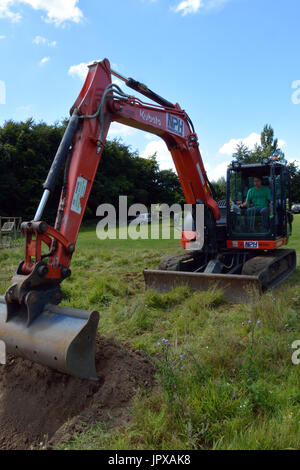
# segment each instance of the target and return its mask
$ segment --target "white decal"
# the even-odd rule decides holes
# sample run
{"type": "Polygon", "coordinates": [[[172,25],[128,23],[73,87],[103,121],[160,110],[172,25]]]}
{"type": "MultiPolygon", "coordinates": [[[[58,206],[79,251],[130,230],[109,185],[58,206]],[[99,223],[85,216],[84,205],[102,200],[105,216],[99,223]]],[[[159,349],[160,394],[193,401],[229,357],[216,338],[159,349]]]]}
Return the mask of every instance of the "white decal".
{"type": "Polygon", "coordinates": [[[259,243],[256,241],[245,241],[245,248],[252,249],[258,249],[259,247],[259,243]]]}
{"type": "Polygon", "coordinates": [[[150,113],[142,110],[140,110],[140,117],[145,121],[150,123],[161,127],[162,124],[160,119],[156,116],[151,115],[150,113]]]}
{"type": "Polygon", "coordinates": [[[184,121],[178,117],[170,114],[167,114],[166,118],[167,120],[167,129],[173,133],[182,137],[184,137],[184,121]]]}
{"type": "Polygon", "coordinates": [[[85,194],[87,185],[87,180],[82,177],[78,177],[73,197],[71,208],[72,211],[80,215],[82,210],[81,205],[81,198],[83,198],[85,194]]]}
{"type": "Polygon", "coordinates": [[[200,166],[198,162],[197,164],[197,168],[199,175],[201,179],[202,185],[205,186],[205,182],[200,166]]]}

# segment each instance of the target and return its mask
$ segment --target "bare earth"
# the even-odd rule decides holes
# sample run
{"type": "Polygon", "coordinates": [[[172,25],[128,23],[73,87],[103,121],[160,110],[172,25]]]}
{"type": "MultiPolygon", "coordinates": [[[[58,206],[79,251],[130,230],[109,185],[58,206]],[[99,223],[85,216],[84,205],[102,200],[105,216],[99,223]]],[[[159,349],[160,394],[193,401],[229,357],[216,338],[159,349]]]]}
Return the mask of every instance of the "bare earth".
{"type": "Polygon", "coordinates": [[[154,384],[154,371],[143,352],[133,350],[130,346],[117,344],[113,340],[98,336],[96,350],[96,366],[99,379],[98,383],[79,379],[65,375],[50,369],[19,358],[9,357],[7,366],[0,366],[0,450],[17,449],[37,449],[43,441],[49,449],[60,441],[67,441],[71,438],[73,433],[97,422],[105,421],[115,412],[122,412],[128,408],[136,390],[140,385],[143,389],[154,384]]]}

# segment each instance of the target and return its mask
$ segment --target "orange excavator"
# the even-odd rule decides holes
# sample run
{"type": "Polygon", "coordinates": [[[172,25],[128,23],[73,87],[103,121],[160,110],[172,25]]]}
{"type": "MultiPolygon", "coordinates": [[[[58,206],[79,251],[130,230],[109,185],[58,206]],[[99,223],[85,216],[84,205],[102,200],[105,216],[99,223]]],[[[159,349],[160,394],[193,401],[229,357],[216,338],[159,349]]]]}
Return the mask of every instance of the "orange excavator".
{"type": "Polygon", "coordinates": [[[182,244],[187,250],[178,256],[164,260],[156,271],[144,270],[146,286],[164,292],[182,283],[194,289],[206,290],[212,285],[222,288],[227,298],[235,302],[247,299],[252,288],[261,292],[280,283],[294,271],[296,264],[295,251],[278,249],[286,244],[291,233],[292,218],[288,206],[288,173],[285,165],[279,162],[276,156],[256,165],[233,164],[228,170],[226,201],[216,201],[213,187],[208,180],[199,149],[198,138],[191,120],[184,110],[153,92],[147,86],[112,70],[109,61],[105,60],[90,65],[86,80],[70,112],[71,117],[44,185],[44,192],[34,220],[21,224],[26,238],[26,257],[20,264],[4,297],[0,297],[0,340],[8,352],[82,378],[97,380],[94,359],[95,341],[99,318],[99,313],[61,307],[62,295],[60,287],[63,280],[71,276],[70,265],[83,217],[111,123],[115,121],[159,136],[164,140],[172,156],[187,203],[193,208],[190,227],[183,226],[182,244]],[[270,188],[267,225],[260,212],[251,212],[237,202],[245,200],[255,177],[270,188]],[[55,226],[51,226],[41,219],[48,199],[55,189],[59,174],[64,166],[64,178],[55,226]],[[204,212],[204,242],[196,250],[198,233],[194,222],[195,212],[200,205],[204,212]],[[146,103],[122,91],[120,87],[112,83],[112,74],[129,86],[156,104],[146,103]]]}

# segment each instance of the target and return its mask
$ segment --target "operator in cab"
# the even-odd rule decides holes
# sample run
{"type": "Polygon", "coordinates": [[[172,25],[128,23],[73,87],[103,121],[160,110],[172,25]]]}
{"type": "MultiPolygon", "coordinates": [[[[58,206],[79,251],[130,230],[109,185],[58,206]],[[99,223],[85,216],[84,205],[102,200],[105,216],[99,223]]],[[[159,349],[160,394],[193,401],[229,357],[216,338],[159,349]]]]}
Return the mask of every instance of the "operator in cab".
{"type": "Polygon", "coordinates": [[[249,217],[249,230],[253,233],[255,230],[255,218],[258,214],[262,216],[262,220],[263,230],[268,233],[269,227],[269,207],[271,200],[271,195],[270,188],[263,185],[263,181],[261,177],[258,176],[253,179],[254,187],[250,188],[247,195],[246,202],[240,204],[240,208],[247,208],[247,214],[249,217]]]}

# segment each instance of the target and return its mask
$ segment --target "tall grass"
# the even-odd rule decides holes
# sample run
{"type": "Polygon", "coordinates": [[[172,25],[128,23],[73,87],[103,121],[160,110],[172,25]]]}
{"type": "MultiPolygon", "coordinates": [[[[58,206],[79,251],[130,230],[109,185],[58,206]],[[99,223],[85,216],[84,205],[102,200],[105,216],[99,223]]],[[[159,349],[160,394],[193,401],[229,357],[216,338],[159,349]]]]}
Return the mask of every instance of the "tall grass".
{"type": "MultiPolygon", "coordinates": [[[[138,390],[125,425],[120,419],[98,424],[80,435],[75,435],[71,443],[63,444],[63,448],[90,449],[272,449],[300,448],[299,436],[300,426],[300,369],[292,363],[292,343],[300,338],[300,277],[299,270],[283,285],[248,304],[233,306],[225,301],[221,291],[193,292],[183,286],[165,294],[144,291],[142,268],[155,268],[163,257],[180,251],[176,241],[98,241],[94,230],[86,229],[81,232],[77,249],[72,264],[73,276],[63,284],[64,305],[88,309],[97,309],[101,312],[100,334],[111,334],[120,341],[126,341],[136,348],[144,350],[156,366],[157,386],[152,390],[138,390]]],[[[9,284],[9,278],[20,260],[21,249],[0,251],[2,295],[9,284]]],[[[300,218],[297,217],[295,227],[296,235],[290,244],[298,251],[300,246],[300,218]]]]}

